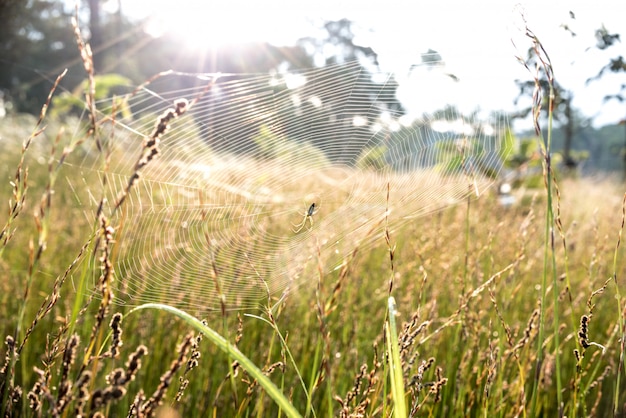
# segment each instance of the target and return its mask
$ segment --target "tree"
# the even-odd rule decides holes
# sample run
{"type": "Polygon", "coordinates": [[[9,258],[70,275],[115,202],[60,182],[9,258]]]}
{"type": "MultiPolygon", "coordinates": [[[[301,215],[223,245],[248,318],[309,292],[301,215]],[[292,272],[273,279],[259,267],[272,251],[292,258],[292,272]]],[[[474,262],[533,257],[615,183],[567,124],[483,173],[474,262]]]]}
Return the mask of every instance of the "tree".
{"type": "Polygon", "coordinates": [[[101,10],[101,0],[88,0],[89,16],[90,43],[93,53],[93,61],[96,72],[100,66],[100,58],[103,41],[101,10]]]}
{"type": "MultiPolygon", "coordinates": [[[[366,122],[360,126],[352,126],[354,134],[351,138],[367,138],[372,131],[372,126],[380,122],[375,118],[385,113],[397,119],[405,113],[404,108],[396,96],[398,84],[393,75],[381,79],[374,76],[379,72],[377,53],[369,46],[360,45],[355,42],[354,23],[347,19],[325,22],[323,27],[326,33],[325,37],[317,38],[306,37],[299,40],[296,44],[310,52],[313,62],[319,66],[319,73],[324,75],[316,78],[315,84],[305,85],[301,93],[303,97],[317,97],[325,105],[315,108],[310,106],[310,102],[303,100],[306,106],[310,107],[306,112],[314,112],[318,115],[314,119],[321,129],[333,132],[333,125],[338,131],[347,124],[352,124],[353,117],[364,116],[366,122]],[[349,86],[353,97],[358,97],[362,100],[350,104],[350,112],[342,111],[344,97],[336,95],[339,86],[349,86]]],[[[329,157],[340,163],[359,164],[362,158],[351,153],[338,152],[329,157]],[[351,155],[351,160],[344,160],[346,155],[351,155]]],[[[343,141],[342,148],[358,148],[362,156],[370,152],[364,147],[376,147],[381,144],[374,141],[358,143],[343,141]]],[[[326,141],[332,141],[333,137],[325,136],[306,139],[325,150],[326,141]]]]}
{"type": "MultiPolygon", "coordinates": [[[[378,116],[385,112],[397,117],[403,114],[403,109],[395,94],[398,83],[391,77],[379,82],[374,76],[377,71],[376,54],[371,48],[355,44],[351,21],[343,20],[325,23],[326,36],[321,38],[302,38],[294,46],[280,47],[262,43],[243,45],[194,54],[190,57],[173,54],[177,64],[175,68],[183,71],[194,72],[205,68],[212,73],[217,71],[227,74],[217,80],[220,93],[219,97],[206,97],[207,105],[219,110],[219,116],[199,121],[204,127],[205,141],[212,145],[218,141],[222,149],[232,146],[232,152],[266,153],[263,144],[271,141],[253,140],[267,138],[267,127],[244,121],[251,115],[240,112],[240,107],[227,106],[233,102],[241,102],[246,94],[254,94],[257,109],[266,109],[274,115],[280,126],[280,134],[286,143],[296,143],[303,147],[312,145],[322,150],[332,150],[326,157],[336,163],[357,164],[354,147],[364,147],[378,116]],[[242,89],[234,83],[238,80],[248,76],[237,74],[250,73],[275,73],[276,83],[248,86],[251,90],[242,89]],[[337,140],[331,135],[320,135],[319,132],[342,132],[349,125],[354,138],[363,138],[363,143],[343,141],[339,144],[352,152],[340,152],[328,142],[337,140]],[[288,86],[287,79],[296,75],[306,78],[307,82],[298,87],[288,86]],[[245,147],[236,141],[223,141],[234,135],[247,139],[251,142],[245,147]],[[297,103],[287,99],[284,106],[276,106],[276,100],[283,100],[296,94],[301,100],[297,103]],[[366,124],[357,126],[353,125],[353,117],[366,116],[366,124]],[[350,103],[350,108],[346,111],[346,101],[348,92],[359,101],[350,103]],[[324,55],[329,44],[333,53],[324,55]],[[303,115],[306,119],[307,129],[303,129],[303,115]]],[[[160,55],[169,55],[169,47],[165,47],[160,55]]]]}
{"type": "MultiPolygon", "coordinates": [[[[610,59],[608,63],[603,66],[596,75],[587,80],[587,84],[588,84],[603,77],[606,73],[626,73],[626,63],[623,56],[621,55],[610,59]]],[[[600,50],[606,50],[613,46],[618,42],[620,42],[620,35],[616,33],[611,33],[603,24],[602,27],[596,30],[596,48],[600,50]]],[[[607,95],[604,97],[604,101],[617,100],[621,103],[626,102],[626,83],[623,83],[618,93],[607,95]]],[[[624,149],[621,150],[623,161],[624,176],[626,179],[626,132],[625,130],[624,143],[624,149]]],[[[626,127],[626,118],[618,122],[626,127]]]]}
{"type": "MultiPolygon", "coordinates": [[[[0,89],[4,91],[18,112],[37,113],[46,97],[52,84],[60,72],[66,68],[70,69],[62,82],[62,88],[70,91],[76,88],[85,78],[84,70],[78,54],[71,19],[76,12],[67,6],[68,2],[57,0],[2,0],[0,6],[0,89]]],[[[121,44],[128,46],[137,41],[141,26],[101,13],[100,6],[101,0],[89,0],[88,5],[91,9],[78,9],[81,20],[89,11],[91,43],[96,58],[97,72],[104,73],[117,66],[124,58],[115,47],[121,44]],[[100,41],[105,38],[113,40],[110,45],[105,45],[100,41]]],[[[143,76],[133,81],[140,82],[147,76],[143,76]]]]}
{"type": "MultiPolygon", "coordinates": [[[[313,122],[326,131],[332,125],[339,129],[350,126],[358,137],[368,138],[378,117],[384,113],[396,119],[405,112],[396,95],[397,83],[392,76],[382,77],[377,64],[377,55],[372,48],[357,43],[353,31],[353,24],[345,19],[324,23],[326,36],[321,39],[303,38],[296,45],[280,47],[261,42],[201,50],[181,48],[182,40],[170,33],[155,39],[143,30],[143,23],[123,20],[119,11],[113,16],[101,8],[105,0],[85,0],[79,13],[95,56],[96,76],[107,76],[115,69],[134,85],[141,83],[158,73],[170,69],[185,73],[219,72],[226,74],[218,79],[221,95],[202,100],[222,100],[209,105],[223,106],[220,118],[225,121],[223,135],[236,134],[250,138],[250,147],[256,147],[252,139],[259,134],[259,126],[245,122],[241,109],[227,105],[232,95],[241,94],[242,88],[236,89],[239,80],[251,74],[273,73],[279,82],[254,85],[252,94],[272,105],[278,97],[289,97],[295,92],[285,80],[297,72],[312,71],[314,81],[298,88],[298,93],[307,98],[320,100],[324,106],[316,107],[307,99],[275,110],[284,137],[301,144],[307,143],[324,150],[324,142],[332,139],[303,129],[298,114],[317,112],[313,122]],[[353,95],[357,100],[347,113],[344,107],[346,96],[337,94],[337,86],[351,86],[353,95]],[[328,44],[333,52],[321,61],[314,60],[323,51],[329,51],[328,44]],[[353,125],[353,117],[366,116],[364,125],[353,125]]],[[[0,32],[7,35],[0,40],[1,59],[9,65],[0,65],[0,87],[7,90],[18,111],[37,112],[50,87],[45,81],[54,79],[58,72],[69,66],[70,71],[63,81],[63,88],[74,93],[74,103],[80,100],[81,83],[85,76],[76,48],[73,30],[70,23],[74,11],[65,9],[65,3],[59,0],[7,0],[0,5],[0,19],[12,24],[0,28],[0,32]]],[[[206,83],[195,76],[186,77],[179,74],[159,81],[161,91],[175,91],[206,83]]],[[[216,118],[198,121],[209,145],[215,129],[221,129],[216,118]]],[[[339,160],[344,153],[335,151],[332,157],[339,160]]],[[[241,152],[246,147],[240,147],[234,152],[241,152]]],[[[247,98],[236,96],[239,101],[247,98]]]]}
{"type": "MultiPolygon", "coordinates": [[[[550,82],[546,76],[543,66],[538,64],[532,45],[528,50],[526,61],[525,63],[528,68],[539,68],[538,80],[516,80],[519,89],[519,93],[515,102],[523,97],[532,97],[537,83],[542,92],[543,103],[541,107],[542,113],[547,116],[549,111],[550,89],[552,86],[552,117],[562,129],[563,133],[562,164],[568,169],[573,169],[577,167],[578,161],[572,156],[572,145],[574,136],[581,127],[574,116],[575,113],[578,114],[572,106],[572,101],[574,96],[573,92],[564,86],[555,79],[553,79],[550,87],[550,82]]],[[[534,110],[532,105],[523,109],[513,116],[517,118],[525,118],[534,110]]],[[[575,35],[566,24],[561,26],[573,36],[575,35]]],[[[570,17],[573,18],[573,14],[570,11],[570,17]]]]}
{"type": "Polygon", "coordinates": [[[4,90],[17,111],[37,113],[57,75],[74,60],[75,66],[63,80],[63,86],[76,86],[82,77],[81,71],[72,71],[79,68],[78,64],[75,43],[70,23],[70,15],[60,2],[47,0],[7,0],[0,3],[0,69],[0,89],[4,90]]]}
{"type": "Polygon", "coordinates": [[[316,38],[308,37],[302,38],[298,41],[298,45],[302,46],[306,49],[310,49],[317,62],[322,61],[327,65],[340,64],[356,60],[360,61],[365,65],[378,65],[376,52],[370,47],[359,45],[354,42],[355,35],[353,31],[353,22],[345,18],[337,21],[329,21],[324,23],[324,29],[327,35],[323,38],[316,38]],[[328,48],[329,44],[333,48],[328,48]]]}

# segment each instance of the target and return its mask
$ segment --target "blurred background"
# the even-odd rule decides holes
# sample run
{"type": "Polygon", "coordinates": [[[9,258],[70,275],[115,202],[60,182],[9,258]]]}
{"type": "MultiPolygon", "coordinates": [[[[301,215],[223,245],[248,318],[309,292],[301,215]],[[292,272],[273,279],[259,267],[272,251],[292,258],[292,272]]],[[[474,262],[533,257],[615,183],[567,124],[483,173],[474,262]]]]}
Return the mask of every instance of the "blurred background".
{"type": "MultiPolygon", "coordinates": [[[[103,96],[125,91],[120,86],[138,85],[155,74],[169,69],[189,73],[243,73],[280,74],[283,78],[302,70],[358,61],[374,80],[384,77],[396,99],[394,114],[407,127],[424,114],[445,110],[447,115],[462,115],[480,112],[505,112],[520,144],[514,156],[520,164],[529,161],[535,151],[530,111],[534,82],[520,60],[535,68],[528,55],[529,41],[524,35],[526,23],[540,39],[553,61],[556,83],[555,126],[553,148],[563,166],[584,174],[602,172],[626,173],[626,74],[625,49],[620,37],[626,12],[616,2],[607,0],[589,2],[489,1],[464,2],[456,0],[367,2],[319,0],[315,2],[271,1],[210,1],[188,0],[169,1],[109,0],[3,0],[0,7],[0,116],[27,112],[37,114],[56,76],[65,68],[70,69],[61,87],[80,103],[81,85],[85,78],[70,21],[75,13],[91,44],[103,96]]],[[[187,87],[173,84],[172,89],[187,87]]]]}

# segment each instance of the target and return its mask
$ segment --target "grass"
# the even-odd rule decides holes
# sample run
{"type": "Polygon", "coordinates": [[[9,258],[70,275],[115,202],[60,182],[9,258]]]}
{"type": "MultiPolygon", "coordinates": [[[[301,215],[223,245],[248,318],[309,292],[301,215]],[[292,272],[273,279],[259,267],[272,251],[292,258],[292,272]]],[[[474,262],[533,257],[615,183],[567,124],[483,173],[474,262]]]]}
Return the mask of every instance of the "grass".
{"type": "MultiPolygon", "coordinates": [[[[522,190],[513,207],[500,207],[494,194],[422,216],[396,230],[387,226],[394,214],[388,210],[377,245],[361,248],[356,244],[339,269],[328,272],[324,253],[317,254],[314,284],[252,313],[230,311],[224,306],[203,322],[170,306],[147,305],[135,310],[115,304],[116,239],[123,217],[112,216],[129,204],[125,194],[105,202],[107,176],[87,176],[65,164],[91,137],[70,140],[54,131],[54,121],[44,130],[45,114],[38,120],[18,118],[4,120],[0,126],[4,152],[0,156],[0,174],[11,181],[0,188],[0,201],[8,203],[0,221],[3,230],[0,242],[0,332],[6,336],[0,380],[3,416],[31,416],[299,416],[624,416],[624,302],[618,285],[624,276],[621,239],[625,211],[623,184],[609,179],[557,179],[550,163],[549,135],[544,143],[544,190],[522,190]],[[92,205],[76,205],[74,199],[92,194],[92,205]],[[84,291],[86,287],[95,287],[98,297],[84,291]]],[[[144,167],[160,163],[153,155],[165,130],[156,125],[134,167],[140,184],[144,167]]],[[[89,73],[89,50],[77,34],[79,47],[89,73]]],[[[154,117],[175,119],[183,114],[186,104],[171,113],[154,117]]],[[[537,40],[536,51],[548,71],[549,63],[537,40]]],[[[105,169],[113,157],[104,151],[100,157],[105,169]]],[[[389,182],[387,206],[395,205],[389,182]]],[[[221,294],[218,277],[213,284],[221,294]]],[[[136,184],[127,183],[129,193],[136,184]]]]}

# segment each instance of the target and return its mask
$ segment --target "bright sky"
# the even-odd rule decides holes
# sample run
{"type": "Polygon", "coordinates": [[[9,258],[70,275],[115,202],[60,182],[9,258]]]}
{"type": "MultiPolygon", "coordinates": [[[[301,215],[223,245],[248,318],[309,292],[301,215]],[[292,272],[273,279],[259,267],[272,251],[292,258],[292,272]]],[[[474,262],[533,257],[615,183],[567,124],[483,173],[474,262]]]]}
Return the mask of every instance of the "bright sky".
{"type": "Polygon", "coordinates": [[[626,74],[611,76],[586,86],[584,81],[593,76],[613,57],[626,54],[625,43],[620,43],[603,53],[594,49],[586,50],[595,45],[594,31],[604,24],[610,32],[623,31],[626,12],[618,0],[529,0],[521,3],[510,0],[388,0],[384,2],[364,0],[357,1],[327,0],[305,1],[283,0],[179,0],[175,1],[153,0],[148,8],[144,2],[122,1],[123,12],[132,16],[143,17],[152,12],[156,28],[189,34],[187,45],[191,47],[207,44],[265,40],[278,45],[289,45],[299,38],[313,34],[321,21],[348,18],[356,24],[356,43],[372,47],[378,54],[382,70],[394,72],[401,85],[399,93],[411,113],[420,114],[423,110],[453,97],[462,110],[472,111],[478,103],[483,109],[514,110],[513,101],[519,92],[513,81],[517,79],[529,79],[529,74],[515,59],[516,54],[525,54],[529,45],[522,35],[520,11],[524,11],[529,26],[543,43],[552,60],[557,81],[575,93],[574,105],[587,115],[596,117],[595,124],[615,123],[626,115],[625,106],[615,101],[603,103],[604,95],[618,93],[620,84],[626,84],[626,74]],[[445,71],[459,77],[457,84],[446,77],[425,82],[419,69],[410,73],[411,64],[421,63],[421,54],[430,48],[438,51],[445,62],[445,71]],[[574,38],[562,28],[565,23],[578,35],[574,38]],[[519,51],[513,47],[511,39],[517,40],[519,51]],[[571,19],[569,10],[575,14],[575,20],[571,19]]]}

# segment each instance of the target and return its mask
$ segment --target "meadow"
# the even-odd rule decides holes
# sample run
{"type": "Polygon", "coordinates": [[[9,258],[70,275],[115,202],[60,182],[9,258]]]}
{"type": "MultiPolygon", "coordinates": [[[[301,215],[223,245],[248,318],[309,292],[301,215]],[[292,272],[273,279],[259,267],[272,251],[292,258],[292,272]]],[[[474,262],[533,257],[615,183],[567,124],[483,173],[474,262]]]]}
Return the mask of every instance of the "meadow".
{"type": "MultiPolygon", "coordinates": [[[[0,377],[3,416],[299,416],[501,416],[625,416],[625,304],[621,294],[624,272],[622,233],[626,208],[623,183],[613,178],[556,177],[548,159],[544,161],[545,188],[530,188],[520,183],[513,206],[501,206],[494,191],[418,217],[396,229],[383,226],[373,236],[373,245],[361,248],[356,243],[337,270],[313,269],[311,284],[249,312],[221,308],[197,321],[158,304],[138,309],[116,303],[117,258],[116,235],[122,227],[120,218],[110,218],[103,206],[123,207],[129,200],[101,201],[95,191],[109,187],[98,173],[86,173],[65,162],[82,149],[74,136],[64,136],[61,122],[40,117],[10,116],[0,122],[0,201],[7,203],[0,219],[0,333],[5,336],[0,377]]],[[[142,152],[145,165],[158,164],[147,141],[142,152]]],[[[158,122],[151,138],[162,136],[158,122]]]]}

